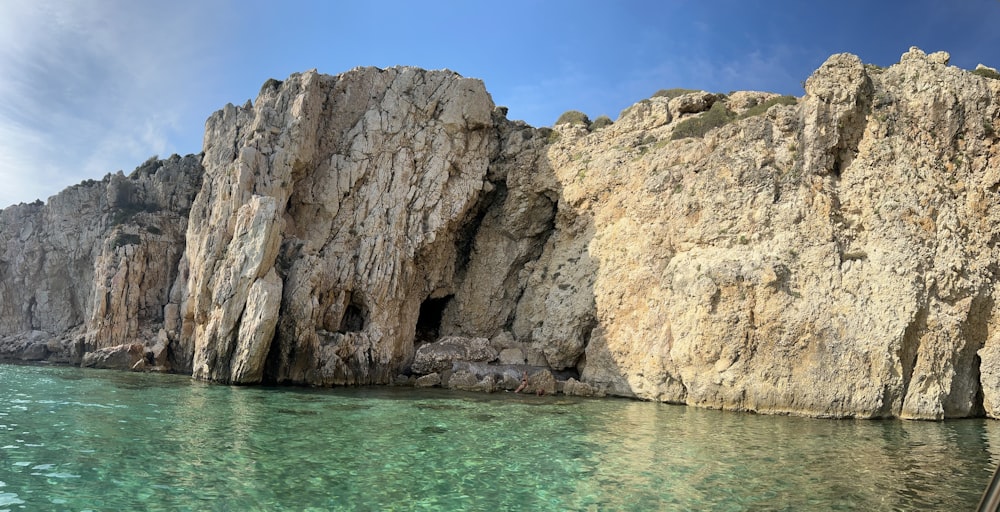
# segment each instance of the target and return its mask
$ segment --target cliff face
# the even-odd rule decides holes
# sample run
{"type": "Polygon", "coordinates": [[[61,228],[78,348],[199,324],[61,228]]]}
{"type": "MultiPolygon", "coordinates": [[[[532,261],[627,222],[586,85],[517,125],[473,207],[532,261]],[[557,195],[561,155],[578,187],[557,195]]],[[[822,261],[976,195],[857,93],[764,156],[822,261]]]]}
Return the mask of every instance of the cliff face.
{"type": "Polygon", "coordinates": [[[322,385],[409,383],[487,390],[518,385],[522,371],[529,371],[530,389],[581,394],[609,394],[727,409],[826,416],[941,418],[1000,413],[1000,342],[995,335],[998,220],[994,205],[1000,186],[996,133],[1000,82],[948,66],[946,54],[911,50],[889,69],[866,66],[852,55],[834,55],[808,79],[802,99],[748,91],[726,95],[683,91],[642,100],[602,129],[572,123],[541,130],[507,120],[480,82],[445,71],[359,68],[335,77],[310,72],[265,84],[254,104],[227,107],[208,118],[203,156],[147,163],[133,174],[70,188],[44,205],[19,205],[0,212],[0,356],[73,361],[96,349],[137,352],[134,342],[144,343],[158,366],[225,383],[283,382],[322,385]]]}
{"type": "Polygon", "coordinates": [[[68,361],[78,362],[86,352],[137,340],[152,339],[163,324],[163,304],[177,272],[177,263],[183,250],[188,211],[200,183],[202,171],[198,156],[174,156],[166,160],[149,160],[127,177],[120,173],[106,176],[102,181],[88,181],[53,196],[47,204],[22,204],[0,210],[0,356],[18,359],[68,361]]]}
{"type": "MultiPolygon", "coordinates": [[[[791,106],[774,106],[764,114],[734,121],[702,137],[668,142],[686,99],[651,100],[597,134],[571,133],[548,151],[549,161],[563,185],[563,204],[591,222],[594,235],[587,247],[596,267],[593,288],[597,325],[587,347],[583,381],[613,385],[647,398],[719,408],[832,416],[944,418],[996,412],[996,268],[998,163],[995,131],[1000,83],[948,66],[946,54],[926,55],[914,48],[890,69],[867,67],[850,54],[831,57],[806,83],[806,95],[791,106]]],[[[724,100],[736,113],[760,99],[741,93],[724,100]]]]}
{"type": "Polygon", "coordinates": [[[190,214],[186,259],[189,270],[185,300],[181,305],[180,346],[192,348],[195,377],[234,383],[260,382],[267,367],[270,380],[327,385],[387,383],[412,359],[414,334],[421,301],[454,288],[456,256],[463,228],[487,182],[485,176],[498,144],[491,112],[492,103],[481,82],[449,73],[403,68],[384,70],[368,68],[333,77],[311,72],[265,86],[254,105],[227,108],[208,119],[205,141],[206,180],[190,214]]]}

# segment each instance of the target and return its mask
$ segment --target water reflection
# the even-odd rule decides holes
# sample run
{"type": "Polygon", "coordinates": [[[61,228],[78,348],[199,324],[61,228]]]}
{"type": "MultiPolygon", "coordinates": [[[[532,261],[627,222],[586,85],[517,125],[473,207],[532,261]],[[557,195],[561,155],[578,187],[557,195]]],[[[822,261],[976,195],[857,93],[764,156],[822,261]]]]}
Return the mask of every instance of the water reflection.
{"type": "Polygon", "coordinates": [[[651,508],[666,509],[697,503],[720,509],[738,503],[740,507],[776,509],[908,510],[945,509],[957,503],[975,504],[992,471],[991,455],[998,445],[985,440],[997,434],[996,422],[965,420],[942,423],[852,420],[825,420],[723,413],[675,406],[660,406],[650,415],[649,404],[636,403],[620,407],[611,414],[592,416],[602,421],[591,426],[591,439],[605,450],[593,460],[595,478],[581,481],[576,492],[586,504],[586,497],[603,496],[602,508],[619,508],[638,503],[651,508]],[[632,490],[628,495],[614,492],[620,486],[632,490]],[[959,486],[943,483],[943,474],[952,482],[965,482],[959,486]]]}

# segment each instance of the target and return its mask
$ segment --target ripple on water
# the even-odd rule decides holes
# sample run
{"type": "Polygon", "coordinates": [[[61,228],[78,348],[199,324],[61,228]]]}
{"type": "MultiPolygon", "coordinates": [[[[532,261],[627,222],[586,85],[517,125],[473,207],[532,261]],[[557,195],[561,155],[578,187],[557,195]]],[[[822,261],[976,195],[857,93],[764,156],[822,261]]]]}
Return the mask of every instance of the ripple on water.
{"type": "Polygon", "coordinates": [[[24,500],[20,499],[16,493],[12,493],[0,492],[0,506],[16,505],[20,505],[25,504],[24,500]]]}
{"type": "Polygon", "coordinates": [[[388,509],[489,510],[739,510],[776,508],[814,510],[966,510],[975,505],[1000,453],[1000,422],[923,423],[828,421],[732,414],[639,402],[507,394],[479,395],[387,389],[316,390],[211,386],[172,376],[129,375],[73,369],[0,366],[0,433],[5,445],[0,447],[0,510],[146,510],[204,510],[208,503],[220,510],[383,510],[388,509]]]}

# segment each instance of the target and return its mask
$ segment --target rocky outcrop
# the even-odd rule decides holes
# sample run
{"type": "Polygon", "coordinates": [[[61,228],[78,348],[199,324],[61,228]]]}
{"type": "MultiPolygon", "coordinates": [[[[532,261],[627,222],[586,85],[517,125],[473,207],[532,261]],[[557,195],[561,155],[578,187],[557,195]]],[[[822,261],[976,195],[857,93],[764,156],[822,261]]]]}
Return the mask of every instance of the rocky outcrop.
{"type": "MultiPolygon", "coordinates": [[[[996,386],[979,384],[997,363],[990,355],[995,321],[996,213],[987,206],[997,201],[996,123],[1000,83],[946,65],[947,57],[913,49],[887,70],[866,66],[852,55],[834,55],[806,83],[806,95],[794,105],[779,105],[747,118],[736,108],[734,120],[700,137],[670,140],[685,116],[657,125],[626,115],[614,125],[594,134],[567,127],[547,155],[563,186],[564,205],[593,224],[587,251],[597,267],[593,285],[596,320],[582,366],[582,381],[650,399],[727,409],[829,416],[940,418],[980,414],[982,391],[988,414],[995,415],[996,386]]],[[[668,112],[672,101],[652,98],[651,103],[668,112]]]]}
{"type": "Polygon", "coordinates": [[[482,83],[448,71],[360,68],[333,77],[309,72],[266,83],[254,103],[227,107],[208,118],[203,156],[149,162],[134,173],[73,187],[45,204],[21,205],[0,212],[0,357],[78,362],[96,349],[144,343],[143,365],[190,373],[200,379],[239,384],[262,382],[331,385],[402,383],[484,391],[516,388],[527,370],[531,391],[589,396],[615,395],[725,409],[832,417],[895,417],[931,419],[1000,414],[1000,342],[996,337],[997,225],[1000,80],[949,66],[946,53],[927,54],[914,48],[888,69],[867,65],[851,54],[834,55],[808,79],[801,99],[756,92],[667,91],[627,108],[610,127],[567,123],[543,130],[507,120],[505,108],[496,108],[482,83]]]}
{"type": "Polygon", "coordinates": [[[451,293],[464,224],[489,186],[485,176],[499,142],[493,129],[492,104],[481,82],[446,72],[431,72],[410,68],[364,68],[335,77],[309,72],[265,85],[255,104],[227,108],[208,119],[204,163],[207,177],[193,207],[187,235],[186,263],[190,272],[179,311],[181,352],[192,351],[194,376],[223,382],[250,383],[268,380],[322,385],[388,383],[413,360],[415,330],[422,301],[451,293]]]}
{"type": "Polygon", "coordinates": [[[162,324],[164,303],[178,269],[178,261],[183,251],[188,209],[200,184],[202,170],[198,156],[173,156],[165,160],[150,159],[129,175],[110,174],[100,181],[89,180],[50,198],[47,204],[37,203],[16,205],[0,211],[0,337],[7,339],[0,351],[14,350],[24,339],[38,339],[43,332],[50,350],[45,359],[78,362],[86,351],[128,343],[152,341],[162,324]]]}

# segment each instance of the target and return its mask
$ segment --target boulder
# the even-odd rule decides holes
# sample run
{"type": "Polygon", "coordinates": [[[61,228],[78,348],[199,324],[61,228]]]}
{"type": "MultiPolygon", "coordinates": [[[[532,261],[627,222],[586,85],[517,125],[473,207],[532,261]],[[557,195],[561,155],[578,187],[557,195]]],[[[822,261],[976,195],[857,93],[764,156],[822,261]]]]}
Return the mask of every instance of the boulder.
{"type": "Polygon", "coordinates": [[[521,348],[507,348],[500,351],[498,355],[498,363],[504,365],[508,365],[526,364],[527,362],[524,352],[521,348]]]}
{"type": "Polygon", "coordinates": [[[467,391],[480,391],[479,381],[472,373],[465,370],[455,371],[447,383],[447,387],[451,389],[467,391]]]}
{"type": "Polygon", "coordinates": [[[562,392],[566,395],[588,397],[597,397],[604,396],[604,393],[587,383],[579,381],[573,378],[569,378],[563,385],[562,392]]]}
{"type": "Polygon", "coordinates": [[[433,387],[441,385],[442,380],[440,374],[436,373],[430,373],[430,374],[419,376],[414,382],[414,386],[420,388],[433,387]]]}
{"type": "Polygon", "coordinates": [[[486,338],[445,337],[436,342],[425,344],[418,348],[411,367],[412,372],[419,374],[428,374],[434,372],[440,372],[451,368],[456,361],[475,362],[488,362],[496,359],[498,355],[497,351],[491,346],[486,338]]]}
{"type": "Polygon", "coordinates": [[[144,345],[139,343],[129,343],[100,349],[84,354],[81,366],[86,367],[104,369],[131,370],[138,364],[140,364],[140,368],[144,367],[146,351],[144,345]]]}
{"type": "Polygon", "coordinates": [[[49,350],[46,343],[31,343],[21,352],[20,359],[26,361],[38,361],[45,360],[49,354],[49,350]]]}

